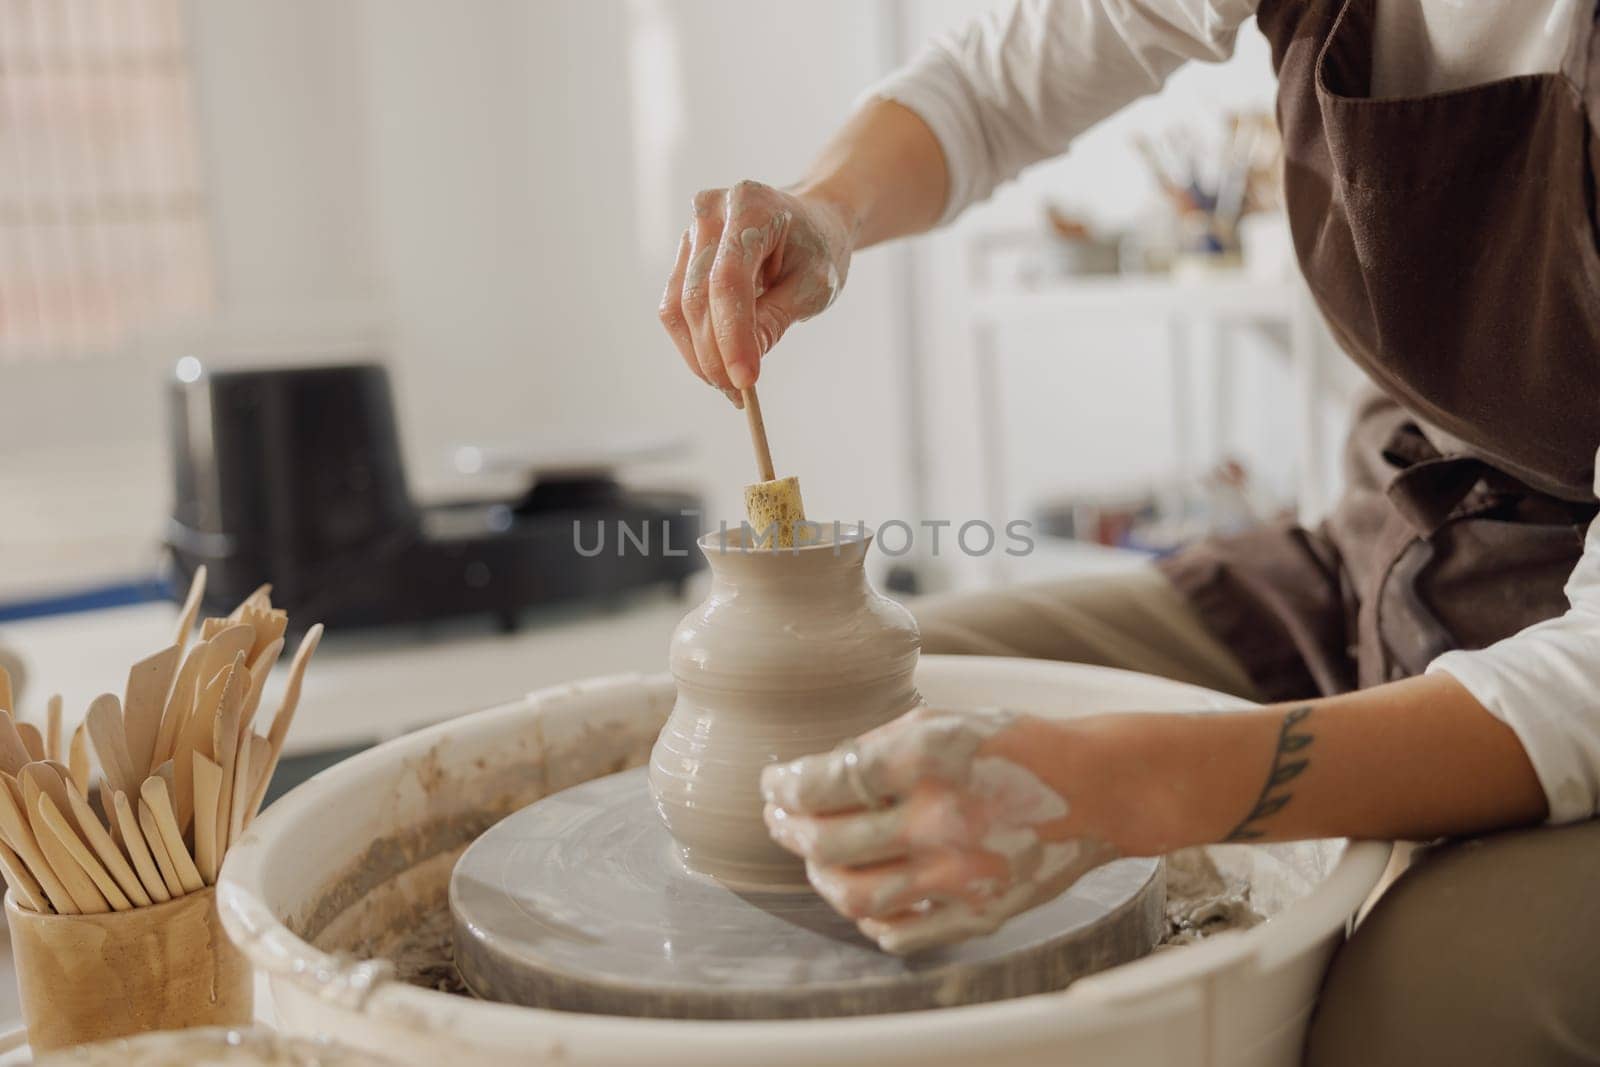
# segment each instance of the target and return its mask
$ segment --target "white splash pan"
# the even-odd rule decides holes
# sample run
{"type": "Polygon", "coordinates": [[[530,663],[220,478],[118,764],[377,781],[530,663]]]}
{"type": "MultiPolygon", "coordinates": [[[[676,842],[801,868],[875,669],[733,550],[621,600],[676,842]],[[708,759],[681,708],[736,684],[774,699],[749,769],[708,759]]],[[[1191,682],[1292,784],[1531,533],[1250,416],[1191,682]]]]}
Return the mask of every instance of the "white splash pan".
{"type": "MultiPolygon", "coordinates": [[[[219,885],[219,906],[228,933],[268,975],[280,1024],[299,1036],[324,1036],[411,1063],[600,1065],[681,1064],[691,1067],[983,1064],[988,1067],[1056,1062],[1150,1065],[1294,1064],[1327,962],[1387,862],[1389,844],[1337,841],[1211,850],[1221,867],[1250,874],[1255,899],[1275,915],[1263,925],[1150,957],[1079,981],[1063,992],[988,1004],[906,1014],[826,1020],[744,1022],[648,1020],[554,1012],[478,1001],[397,982],[382,962],[360,961],[338,950],[358,936],[439,899],[455,856],[495,818],[552,791],[643,761],[674,697],[669,675],[611,677],[556,688],[383,744],[321,773],[274,804],[229,854],[219,885]]],[[[949,707],[1003,706],[1063,717],[1101,711],[1215,710],[1246,705],[1206,690],[1125,672],[1028,660],[927,656],[919,667],[918,684],[931,703],[949,707]]]]}

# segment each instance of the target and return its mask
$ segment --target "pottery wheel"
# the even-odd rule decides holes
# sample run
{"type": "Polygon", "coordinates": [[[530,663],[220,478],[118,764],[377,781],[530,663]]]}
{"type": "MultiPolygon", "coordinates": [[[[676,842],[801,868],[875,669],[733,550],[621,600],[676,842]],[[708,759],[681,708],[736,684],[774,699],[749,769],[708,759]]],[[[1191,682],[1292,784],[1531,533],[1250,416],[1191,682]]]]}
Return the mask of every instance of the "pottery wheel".
{"type": "Polygon", "coordinates": [[[686,869],[653,806],[642,767],[565,789],[508,817],[474,841],[458,861],[449,884],[457,966],[469,987],[484,999],[588,1013],[681,1018],[769,1019],[871,1014],[953,1006],[1058,990],[1076,978],[1146,954],[1160,936],[1166,891],[1161,860],[1122,860],[1097,869],[1059,898],[1008,923],[993,935],[904,959],[883,953],[812,892],[738,892],[686,869]]]}

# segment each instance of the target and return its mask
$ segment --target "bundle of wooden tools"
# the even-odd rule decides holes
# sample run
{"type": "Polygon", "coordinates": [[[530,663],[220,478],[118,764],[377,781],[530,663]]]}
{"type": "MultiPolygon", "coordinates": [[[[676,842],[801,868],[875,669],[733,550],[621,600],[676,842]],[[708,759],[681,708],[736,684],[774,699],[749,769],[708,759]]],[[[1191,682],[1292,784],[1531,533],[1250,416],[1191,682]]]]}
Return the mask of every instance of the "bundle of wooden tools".
{"type": "Polygon", "coordinates": [[[262,586],[227,617],[203,620],[198,644],[188,648],[204,588],[203,567],[192,582],[172,644],[131,667],[121,701],[112,693],[96,697],[63,752],[61,698],[50,699],[44,728],[19,718],[6,672],[0,672],[0,866],[17,905],[34,912],[67,915],[123,911],[173,900],[214,884],[226,852],[259,810],[297,707],[305,668],[321,637],[321,625],[308,629],[293,658],[283,699],[264,737],[253,728],[267,678],[283,650],[288,616],[270,604],[270,586],[262,586]]]}

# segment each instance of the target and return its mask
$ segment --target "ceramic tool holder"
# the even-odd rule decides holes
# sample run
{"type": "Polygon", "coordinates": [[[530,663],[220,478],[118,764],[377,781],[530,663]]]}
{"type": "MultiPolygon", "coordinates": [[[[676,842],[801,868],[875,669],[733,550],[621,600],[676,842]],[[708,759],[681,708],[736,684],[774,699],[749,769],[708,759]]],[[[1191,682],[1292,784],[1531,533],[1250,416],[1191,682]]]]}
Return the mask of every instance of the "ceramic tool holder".
{"type": "Polygon", "coordinates": [[[36,1053],[148,1031],[249,1024],[253,1017],[253,973],[249,962],[227,937],[218,918],[214,888],[210,887],[166,902],[132,910],[89,915],[44,914],[21,908],[9,893],[5,903],[22,1009],[31,1047],[36,1053]]]}
{"type": "Polygon", "coordinates": [[[306,664],[321,638],[320,624],[306,631],[288,671],[282,700],[265,736],[252,728],[268,677],[282,652],[288,614],[271,606],[269,585],[256,590],[229,616],[202,620],[199,645],[188,647],[204,588],[204,568],[197,572],[171,644],[131,667],[122,699],[108,692],[93,700],[67,751],[62,748],[58,702],[52,701],[44,731],[20,717],[4,670],[0,668],[0,868],[9,889],[5,901],[25,1022],[34,1049],[45,1050],[155,1030],[246,1024],[254,1017],[251,969],[226,936],[217,914],[215,885],[223,858],[261,806],[298,704],[306,664]]]}

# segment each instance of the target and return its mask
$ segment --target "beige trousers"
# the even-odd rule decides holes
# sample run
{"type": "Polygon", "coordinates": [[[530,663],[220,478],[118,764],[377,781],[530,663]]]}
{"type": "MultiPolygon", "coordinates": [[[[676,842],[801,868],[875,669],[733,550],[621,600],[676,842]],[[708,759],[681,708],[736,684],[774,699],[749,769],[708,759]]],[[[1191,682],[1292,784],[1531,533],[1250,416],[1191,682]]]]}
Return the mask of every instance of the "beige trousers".
{"type": "MultiPolygon", "coordinates": [[[[1364,1067],[1495,1064],[1600,1064],[1600,819],[1579,824],[1490,835],[1426,849],[1384,894],[1332,961],[1309,1033],[1305,1062],[1316,1067],[1364,1067]]],[[[913,604],[927,653],[1020,656],[1088,663],[1146,672],[1254,699],[1258,694],[1241,664],[1205,627],[1180,594],[1153,568],[984,593],[927,599],[913,604]]]]}

